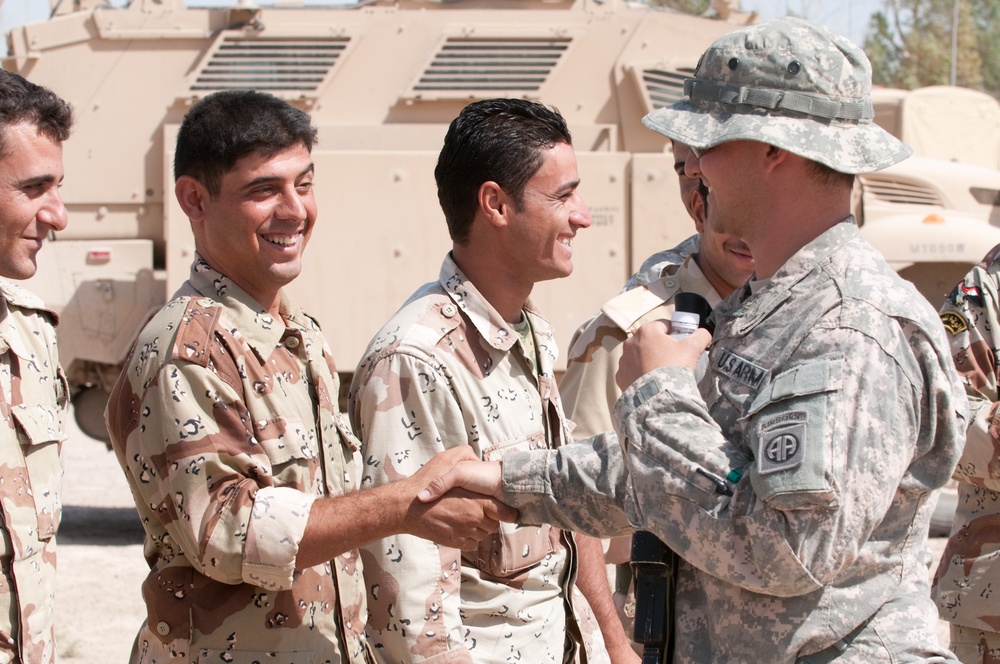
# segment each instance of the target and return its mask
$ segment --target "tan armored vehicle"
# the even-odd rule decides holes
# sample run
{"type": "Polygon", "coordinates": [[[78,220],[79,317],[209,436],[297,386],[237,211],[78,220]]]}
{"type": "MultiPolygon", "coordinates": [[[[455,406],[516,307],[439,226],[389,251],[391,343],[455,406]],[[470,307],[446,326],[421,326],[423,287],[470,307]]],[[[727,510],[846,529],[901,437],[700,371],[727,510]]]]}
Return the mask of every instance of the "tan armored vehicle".
{"type": "MultiPolygon", "coordinates": [[[[322,322],[342,371],[351,371],[372,334],[418,284],[435,279],[441,258],[450,245],[436,198],[432,169],[449,121],[471,100],[500,96],[529,97],[557,107],[569,121],[579,159],[583,194],[595,221],[575,242],[576,271],[571,278],[540,285],[534,297],[560,333],[563,349],[578,324],[598,310],[647,255],[690,236],[694,227],[679,201],[669,148],[663,137],[642,127],[641,116],[676,99],[706,45],[752,18],[716,1],[716,19],[693,17],[613,0],[472,0],[442,3],[423,0],[376,1],[338,8],[290,3],[260,8],[246,2],[230,8],[186,8],[180,0],[134,0],[125,8],[103,7],[95,0],[61,0],[51,19],[11,31],[4,67],[50,87],[74,104],[79,121],[65,149],[66,182],[62,190],[70,217],[68,229],[40,255],[39,273],[31,286],[61,312],[61,353],[74,389],[77,418],[87,434],[104,437],[102,414],[105,397],[141,324],[186,277],[194,248],[187,222],[174,201],[171,171],[173,138],[185,111],[200,97],[215,90],[248,87],[269,91],[309,111],[320,131],[315,154],[320,215],[301,278],[292,285],[293,295],[322,322]]],[[[928,173],[902,172],[882,183],[881,195],[864,189],[864,212],[873,233],[895,207],[944,214],[952,226],[950,193],[920,194],[937,186],[928,173]]],[[[947,257],[967,267],[984,252],[988,240],[968,239],[984,248],[947,257]]],[[[927,261],[909,254],[898,259],[902,270],[927,261]]],[[[1000,182],[989,181],[995,197],[1000,182]]]]}
{"type": "Polygon", "coordinates": [[[1000,242],[1000,112],[1000,103],[990,95],[969,89],[947,86],[933,86],[910,91],[883,88],[872,91],[876,122],[912,147],[915,155],[894,167],[860,177],[862,233],[880,250],[901,275],[914,282],[928,300],[940,307],[946,294],[991,247],[1000,242]]]}

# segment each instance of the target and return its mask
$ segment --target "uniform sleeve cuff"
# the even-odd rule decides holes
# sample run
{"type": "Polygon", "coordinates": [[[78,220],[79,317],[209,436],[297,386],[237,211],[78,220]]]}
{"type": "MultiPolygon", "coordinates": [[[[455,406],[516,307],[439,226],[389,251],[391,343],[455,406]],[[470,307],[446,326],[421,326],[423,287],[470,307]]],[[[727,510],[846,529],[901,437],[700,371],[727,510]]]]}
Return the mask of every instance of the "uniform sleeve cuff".
{"type": "Polygon", "coordinates": [[[291,588],[297,553],[315,496],[289,487],[265,487],[256,492],[243,555],[242,576],[244,582],[271,590],[286,590],[291,588]]]}

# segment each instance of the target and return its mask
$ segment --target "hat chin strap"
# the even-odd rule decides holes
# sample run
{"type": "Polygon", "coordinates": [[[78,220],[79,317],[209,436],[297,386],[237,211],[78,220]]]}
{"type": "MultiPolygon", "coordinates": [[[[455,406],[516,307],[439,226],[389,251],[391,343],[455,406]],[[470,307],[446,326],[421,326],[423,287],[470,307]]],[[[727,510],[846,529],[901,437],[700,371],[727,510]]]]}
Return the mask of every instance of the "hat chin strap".
{"type": "Polygon", "coordinates": [[[874,112],[870,98],[859,101],[842,101],[811,93],[756,88],[720,83],[703,79],[687,78],[684,82],[684,93],[692,103],[712,102],[730,105],[743,105],[773,110],[790,111],[801,113],[814,117],[831,120],[864,121],[874,119],[874,112]]]}

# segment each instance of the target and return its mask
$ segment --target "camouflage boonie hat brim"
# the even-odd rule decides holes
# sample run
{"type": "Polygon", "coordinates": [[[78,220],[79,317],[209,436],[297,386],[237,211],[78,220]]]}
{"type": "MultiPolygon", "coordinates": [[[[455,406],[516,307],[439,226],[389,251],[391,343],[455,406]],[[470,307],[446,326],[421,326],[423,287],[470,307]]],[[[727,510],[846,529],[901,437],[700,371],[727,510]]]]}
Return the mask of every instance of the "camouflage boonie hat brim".
{"type": "Polygon", "coordinates": [[[767,143],[848,174],[881,170],[910,156],[911,149],[874,123],[871,99],[871,65],[864,53],[848,39],[802,19],[784,18],[744,28],[719,38],[702,56],[693,78],[685,80],[685,100],[649,113],[642,121],[647,127],[695,148],[707,149],[728,141],[747,140],[767,143]]]}

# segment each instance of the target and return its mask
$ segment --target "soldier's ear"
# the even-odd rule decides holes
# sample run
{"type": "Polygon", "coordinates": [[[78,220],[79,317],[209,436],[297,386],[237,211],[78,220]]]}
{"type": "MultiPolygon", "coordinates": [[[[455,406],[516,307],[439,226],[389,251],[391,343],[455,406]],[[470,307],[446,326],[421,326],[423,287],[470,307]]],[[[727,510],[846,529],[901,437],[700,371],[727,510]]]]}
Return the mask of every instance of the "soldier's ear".
{"type": "Polygon", "coordinates": [[[504,190],[496,182],[488,181],[479,186],[478,199],[479,210],[494,228],[506,226],[509,214],[512,210],[512,202],[504,190]]]}
{"type": "Polygon", "coordinates": [[[204,186],[194,178],[186,175],[178,178],[175,184],[175,196],[183,212],[193,222],[199,222],[204,220],[208,193],[204,186]]]}

